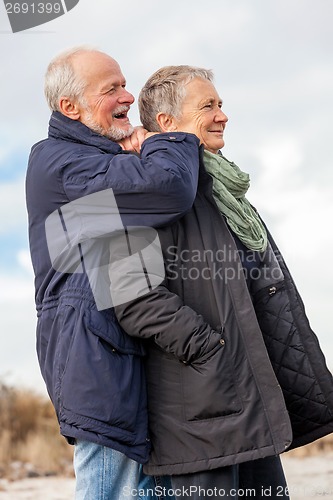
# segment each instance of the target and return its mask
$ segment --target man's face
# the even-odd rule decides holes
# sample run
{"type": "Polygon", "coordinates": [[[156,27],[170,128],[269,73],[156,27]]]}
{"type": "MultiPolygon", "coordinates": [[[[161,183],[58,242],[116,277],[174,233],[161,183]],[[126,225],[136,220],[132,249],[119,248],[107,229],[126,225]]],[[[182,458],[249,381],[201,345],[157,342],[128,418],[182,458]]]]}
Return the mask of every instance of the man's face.
{"type": "Polygon", "coordinates": [[[113,140],[117,141],[129,136],[134,131],[127,115],[131,105],[134,101],[134,97],[125,89],[126,81],[117,62],[105,54],[96,52],[84,54],[84,55],[75,59],[73,63],[76,70],[87,83],[83,96],[83,103],[79,104],[80,116],[79,120],[87,126],[96,132],[106,136],[113,140]]]}
{"type": "Polygon", "coordinates": [[[195,78],[186,85],[186,96],[183,102],[180,119],[175,121],[178,130],[195,134],[200,139],[200,143],[204,144],[205,149],[213,153],[217,153],[224,145],[224,141],[223,134],[228,118],[222,111],[222,101],[217,92],[213,84],[208,80],[199,78],[195,78]]]}

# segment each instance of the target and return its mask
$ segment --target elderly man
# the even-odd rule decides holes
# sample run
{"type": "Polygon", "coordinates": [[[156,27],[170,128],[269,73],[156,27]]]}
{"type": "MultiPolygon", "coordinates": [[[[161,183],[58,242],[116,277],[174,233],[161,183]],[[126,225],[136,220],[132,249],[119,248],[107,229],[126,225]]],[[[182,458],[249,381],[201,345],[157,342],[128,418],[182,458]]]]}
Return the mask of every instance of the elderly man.
{"type": "MultiPolygon", "coordinates": [[[[61,434],[75,447],[76,499],[120,499],[139,486],[139,464],[147,461],[150,449],[147,420],[146,391],[143,364],[144,351],[141,342],[126,335],[117,322],[111,303],[98,307],[86,255],[90,240],[107,238],[112,229],[119,231],[126,225],[157,227],[174,222],[190,209],[196,194],[199,160],[199,141],[194,135],[185,133],[147,134],[141,129],[135,135],[127,114],[135,98],[126,90],[126,81],[117,62],[106,54],[85,48],[76,48],[59,55],[48,66],[45,82],[45,94],[52,113],[50,120],[48,138],[34,145],[30,155],[26,183],[30,247],[35,276],[37,317],[37,348],[40,368],[59,421],[61,434]],[[140,156],[123,150],[118,142],[130,137],[140,156]]],[[[93,267],[94,252],[89,265],[93,267]]]]}

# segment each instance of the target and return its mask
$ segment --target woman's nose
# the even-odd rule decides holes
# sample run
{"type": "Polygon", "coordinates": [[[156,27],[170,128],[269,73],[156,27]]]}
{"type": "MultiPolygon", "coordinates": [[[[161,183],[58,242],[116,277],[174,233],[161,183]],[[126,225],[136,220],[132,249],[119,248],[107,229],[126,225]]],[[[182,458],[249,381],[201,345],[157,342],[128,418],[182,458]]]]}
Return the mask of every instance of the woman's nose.
{"type": "Polygon", "coordinates": [[[221,122],[221,121],[225,123],[228,121],[228,118],[226,114],[220,109],[219,110],[215,116],[215,121],[217,121],[221,122]]]}

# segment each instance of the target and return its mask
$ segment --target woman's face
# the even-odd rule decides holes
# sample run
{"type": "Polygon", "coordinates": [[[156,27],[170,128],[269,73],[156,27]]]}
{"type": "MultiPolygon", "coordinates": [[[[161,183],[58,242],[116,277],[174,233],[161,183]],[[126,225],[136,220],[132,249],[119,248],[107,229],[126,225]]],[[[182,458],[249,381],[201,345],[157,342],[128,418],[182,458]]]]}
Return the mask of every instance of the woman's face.
{"type": "Polygon", "coordinates": [[[174,122],[177,130],[192,133],[196,135],[207,150],[213,153],[217,153],[224,145],[224,141],[223,134],[228,118],[222,111],[222,101],[217,92],[213,84],[207,79],[196,78],[186,85],[186,96],[183,102],[181,112],[182,114],[179,120],[175,119],[174,122]]]}

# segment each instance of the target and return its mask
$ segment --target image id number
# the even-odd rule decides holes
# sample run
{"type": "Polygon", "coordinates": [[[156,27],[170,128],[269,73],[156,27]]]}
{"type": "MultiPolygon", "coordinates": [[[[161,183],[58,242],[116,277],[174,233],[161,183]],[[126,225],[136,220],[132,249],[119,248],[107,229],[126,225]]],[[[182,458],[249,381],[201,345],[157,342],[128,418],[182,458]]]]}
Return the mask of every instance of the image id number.
{"type": "Polygon", "coordinates": [[[36,13],[41,14],[52,14],[50,13],[58,14],[62,12],[62,8],[61,3],[36,3],[32,2],[30,3],[26,2],[20,3],[17,2],[13,3],[5,3],[6,10],[8,14],[32,14],[36,13]]]}

